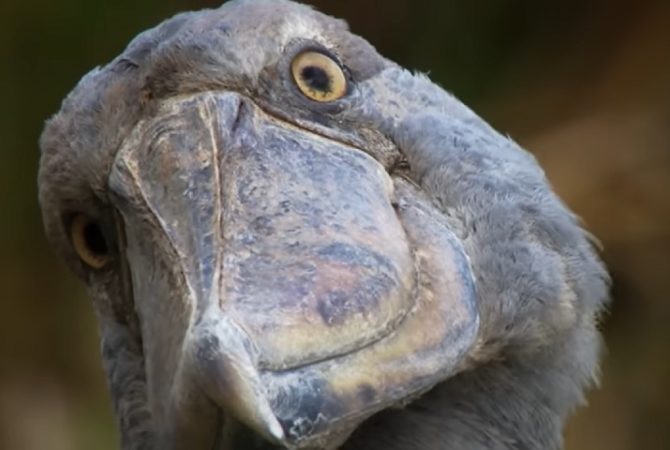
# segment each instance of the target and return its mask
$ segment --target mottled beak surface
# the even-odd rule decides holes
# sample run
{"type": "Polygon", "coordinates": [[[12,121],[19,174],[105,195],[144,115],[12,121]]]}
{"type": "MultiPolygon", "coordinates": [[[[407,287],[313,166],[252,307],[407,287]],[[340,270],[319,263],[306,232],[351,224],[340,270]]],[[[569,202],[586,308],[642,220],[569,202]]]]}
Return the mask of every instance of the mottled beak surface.
{"type": "Polygon", "coordinates": [[[165,430],[156,430],[167,448],[253,448],[230,430],[238,422],[269,442],[291,448],[335,448],[363,420],[391,404],[415,397],[456,371],[474,341],[478,324],[471,270],[461,244],[430,203],[412,184],[390,174],[364,150],[314,133],[269,115],[247,98],[237,93],[215,92],[167,100],[150,120],[139,122],[118,153],[109,180],[113,200],[122,217],[124,254],[142,338],[150,407],[165,430]]]}

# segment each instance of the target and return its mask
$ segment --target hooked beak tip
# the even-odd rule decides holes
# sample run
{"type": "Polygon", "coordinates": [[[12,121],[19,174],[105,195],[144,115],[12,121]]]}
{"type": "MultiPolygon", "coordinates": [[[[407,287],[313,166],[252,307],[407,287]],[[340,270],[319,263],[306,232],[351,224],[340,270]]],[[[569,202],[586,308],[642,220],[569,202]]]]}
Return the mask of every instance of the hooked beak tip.
{"type": "Polygon", "coordinates": [[[283,429],[277,420],[274,416],[271,417],[272,421],[266,424],[269,434],[275,439],[279,441],[284,440],[284,433],[283,429]]]}
{"type": "Polygon", "coordinates": [[[285,438],[284,430],[271,408],[254,363],[247,336],[231,321],[224,318],[218,320],[215,326],[203,325],[196,341],[196,357],[200,375],[200,380],[208,396],[218,405],[231,413],[234,417],[265,437],[277,442],[283,442],[285,438]],[[221,338],[225,336],[225,349],[221,338]]]}

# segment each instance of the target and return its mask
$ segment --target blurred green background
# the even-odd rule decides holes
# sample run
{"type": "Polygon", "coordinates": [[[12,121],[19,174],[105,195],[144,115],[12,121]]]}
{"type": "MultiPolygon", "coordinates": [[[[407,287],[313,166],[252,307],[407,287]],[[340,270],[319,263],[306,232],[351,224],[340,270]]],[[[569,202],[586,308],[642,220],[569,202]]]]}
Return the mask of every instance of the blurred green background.
{"type": "MultiPolygon", "coordinates": [[[[348,20],[353,30],[369,39],[382,53],[409,68],[425,71],[493,124],[536,154],[560,194],[604,244],[604,257],[614,277],[614,303],[603,327],[608,347],[600,390],[590,393],[590,407],[577,413],[567,429],[567,449],[670,449],[670,141],[670,2],[662,0],[570,0],[558,1],[518,0],[384,1],[313,1],[319,9],[348,20]]],[[[117,440],[99,359],[95,320],[81,286],[48,249],[42,232],[36,196],[37,139],[45,119],[57,110],[61,99],[88,69],[111,60],[136,33],[181,10],[216,6],[217,2],[178,0],[142,1],[4,0],[0,5],[0,302],[0,448],[10,450],[115,449],[117,440]]]]}

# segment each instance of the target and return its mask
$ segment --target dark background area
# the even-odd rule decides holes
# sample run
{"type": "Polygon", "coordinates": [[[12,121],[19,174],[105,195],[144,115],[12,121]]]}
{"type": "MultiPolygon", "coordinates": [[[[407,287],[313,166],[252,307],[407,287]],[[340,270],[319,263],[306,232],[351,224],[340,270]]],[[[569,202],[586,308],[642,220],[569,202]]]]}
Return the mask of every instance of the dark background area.
{"type": "MultiPolygon", "coordinates": [[[[313,1],[319,9],[346,19],[353,31],[366,37],[380,52],[409,68],[429,72],[431,78],[462,99],[496,127],[536,154],[556,189],[604,245],[603,256],[612,273],[614,303],[603,325],[607,346],[601,388],[589,394],[589,406],[574,417],[567,428],[567,450],[670,449],[670,153],[670,2],[662,0],[574,0],[554,1],[518,0],[382,1],[313,1]]],[[[113,58],[134,35],[181,10],[217,6],[216,2],[191,0],[101,1],[3,0],[0,9],[0,448],[10,450],[113,449],[119,446],[106,394],[93,314],[82,287],[50,251],[43,235],[36,197],[37,140],[45,119],[59,108],[60,101],[86,71],[113,58]]]]}

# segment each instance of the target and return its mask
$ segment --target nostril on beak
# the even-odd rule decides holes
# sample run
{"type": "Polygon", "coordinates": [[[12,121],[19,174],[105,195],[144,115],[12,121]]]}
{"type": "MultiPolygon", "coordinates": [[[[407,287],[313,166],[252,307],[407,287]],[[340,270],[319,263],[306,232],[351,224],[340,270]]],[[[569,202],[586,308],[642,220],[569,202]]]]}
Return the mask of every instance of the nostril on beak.
{"type": "Polygon", "coordinates": [[[208,321],[197,325],[194,347],[195,366],[199,380],[207,396],[226,412],[258,434],[273,442],[283,442],[285,437],[283,429],[271,408],[254,362],[252,347],[243,331],[228,318],[220,318],[215,321],[208,321]]]}
{"type": "Polygon", "coordinates": [[[240,125],[244,120],[244,118],[250,114],[250,107],[244,100],[240,99],[238,101],[237,110],[234,117],[234,120],[230,128],[231,134],[235,134],[237,130],[240,125]]]}

